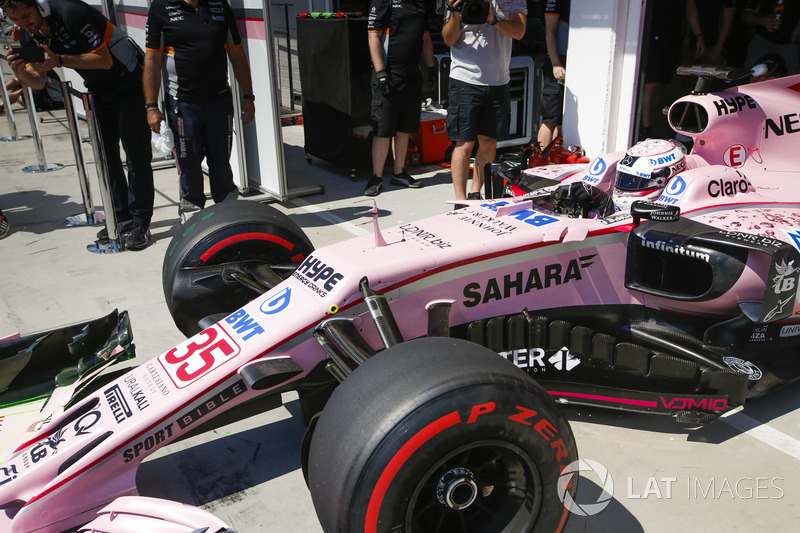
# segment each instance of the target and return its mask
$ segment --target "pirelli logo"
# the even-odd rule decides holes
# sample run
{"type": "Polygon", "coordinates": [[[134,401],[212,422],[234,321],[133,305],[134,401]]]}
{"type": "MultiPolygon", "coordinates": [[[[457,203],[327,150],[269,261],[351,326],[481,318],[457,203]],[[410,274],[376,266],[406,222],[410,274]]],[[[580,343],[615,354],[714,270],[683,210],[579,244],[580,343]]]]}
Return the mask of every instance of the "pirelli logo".
{"type": "Polygon", "coordinates": [[[118,385],[114,385],[104,391],[104,395],[113,415],[115,420],[118,424],[122,422],[126,419],[132,416],[132,412],[118,385]]]}

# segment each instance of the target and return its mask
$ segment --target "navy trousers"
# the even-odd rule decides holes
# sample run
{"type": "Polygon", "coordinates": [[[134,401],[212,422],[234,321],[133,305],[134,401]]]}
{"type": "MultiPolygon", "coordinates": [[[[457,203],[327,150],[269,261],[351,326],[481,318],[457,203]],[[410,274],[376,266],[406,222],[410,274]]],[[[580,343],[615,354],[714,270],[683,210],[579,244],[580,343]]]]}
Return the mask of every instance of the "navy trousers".
{"type": "Polygon", "coordinates": [[[204,207],[206,199],[204,192],[204,176],[201,164],[205,157],[207,163],[211,193],[214,203],[223,201],[228,194],[237,188],[233,180],[233,175],[230,163],[233,129],[233,106],[231,94],[227,92],[219,98],[209,102],[195,103],[178,100],[170,95],[168,99],[168,116],[175,139],[176,159],[180,175],[181,192],[183,198],[200,207],[204,207]]]}

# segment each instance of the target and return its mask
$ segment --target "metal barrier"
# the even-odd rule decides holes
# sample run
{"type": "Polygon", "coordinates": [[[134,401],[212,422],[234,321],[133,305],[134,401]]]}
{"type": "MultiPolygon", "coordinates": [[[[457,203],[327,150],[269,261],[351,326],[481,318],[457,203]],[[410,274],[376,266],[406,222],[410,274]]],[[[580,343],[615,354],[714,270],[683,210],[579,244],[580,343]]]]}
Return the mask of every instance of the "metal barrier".
{"type": "Polygon", "coordinates": [[[102,212],[97,213],[102,217],[96,216],[84,155],[81,142],[82,142],[77,115],[75,112],[71,96],[74,92],[77,97],[81,97],[81,93],[73,90],[71,82],[63,80],[60,84],[74,153],[84,208],[83,217],[78,215],[66,218],[65,223],[69,225],[92,225],[104,218],[102,212]]]}
{"type": "Polygon", "coordinates": [[[98,174],[101,200],[105,208],[105,221],[108,234],[108,241],[98,240],[87,246],[87,250],[94,253],[116,253],[121,251],[119,227],[118,227],[110,184],[110,180],[102,138],[102,134],[100,130],[94,103],[94,95],[89,92],[81,94],[84,105],[91,140],[95,155],[95,163],[98,174]]]}
{"type": "MultiPolygon", "coordinates": [[[[0,138],[0,141],[7,142],[29,139],[31,136],[19,136],[17,132],[16,124],[13,111],[12,111],[6,84],[5,75],[2,68],[0,68],[0,84],[2,87],[2,100],[5,106],[7,121],[8,121],[10,136],[0,138]]],[[[5,60],[5,56],[3,56],[3,60],[5,60]]]]}
{"type": "Polygon", "coordinates": [[[27,166],[22,168],[23,172],[44,172],[63,169],[64,165],[57,163],[53,163],[49,164],[46,162],[43,148],[41,134],[39,129],[38,116],[33,96],[33,91],[30,86],[25,86],[28,115],[33,136],[37,157],[37,164],[27,166]]]}

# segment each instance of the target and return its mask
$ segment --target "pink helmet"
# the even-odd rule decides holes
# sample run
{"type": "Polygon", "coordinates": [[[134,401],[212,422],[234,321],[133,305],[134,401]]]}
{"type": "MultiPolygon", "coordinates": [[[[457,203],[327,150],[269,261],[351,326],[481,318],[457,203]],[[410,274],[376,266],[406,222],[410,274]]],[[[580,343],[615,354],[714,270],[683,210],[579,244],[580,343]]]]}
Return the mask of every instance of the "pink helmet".
{"type": "Polygon", "coordinates": [[[647,139],[636,144],[627,151],[625,155],[617,164],[617,171],[613,193],[613,200],[616,207],[621,210],[628,209],[634,200],[657,200],[670,178],[687,168],[685,159],[686,149],[680,142],[674,140],[654,139],[647,139]]]}

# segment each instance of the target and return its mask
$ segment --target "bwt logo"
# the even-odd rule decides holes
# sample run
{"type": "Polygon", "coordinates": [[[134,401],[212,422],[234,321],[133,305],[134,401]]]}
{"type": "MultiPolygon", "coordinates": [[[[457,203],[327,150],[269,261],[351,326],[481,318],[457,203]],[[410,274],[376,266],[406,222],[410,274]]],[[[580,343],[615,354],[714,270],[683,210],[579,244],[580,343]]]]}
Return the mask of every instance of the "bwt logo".
{"type": "Polygon", "coordinates": [[[606,171],[607,165],[602,158],[598,158],[590,168],[590,175],[596,176],[602,174],[606,171]]]}
{"type": "Polygon", "coordinates": [[[669,195],[676,196],[682,193],[686,188],[686,182],[681,176],[677,176],[670,180],[664,192],[669,195]]]}
{"type": "Polygon", "coordinates": [[[664,157],[654,158],[649,158],[649,164],[653,166],[666,164],[676,159],[676,154],[670,154],[664,157]]]}

